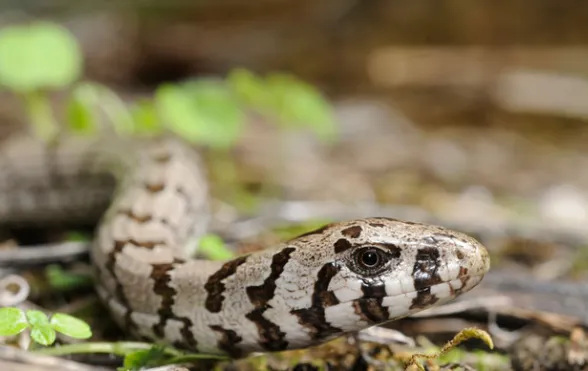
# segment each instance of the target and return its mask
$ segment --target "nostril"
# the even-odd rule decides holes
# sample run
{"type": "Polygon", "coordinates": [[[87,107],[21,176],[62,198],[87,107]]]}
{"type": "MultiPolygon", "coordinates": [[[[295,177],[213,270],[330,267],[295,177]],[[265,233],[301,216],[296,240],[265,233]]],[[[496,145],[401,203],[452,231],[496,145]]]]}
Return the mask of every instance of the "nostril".
{"type": "Polygon", "coordinates": [[[456,254],[456,255],[459,260],[463,260],[465,258],[465,254],[462,249],[457,249],[456,254]]]}

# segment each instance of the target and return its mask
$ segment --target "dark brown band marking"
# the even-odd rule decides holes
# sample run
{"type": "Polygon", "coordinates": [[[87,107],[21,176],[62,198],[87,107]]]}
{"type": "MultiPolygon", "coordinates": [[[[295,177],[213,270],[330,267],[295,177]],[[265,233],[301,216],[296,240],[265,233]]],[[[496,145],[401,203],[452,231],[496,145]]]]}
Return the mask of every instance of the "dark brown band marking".
{"type": "MultiPolygon", "coordinates": [[[[127,244],[131,244],[135,246],[148,249],[152,249],[162,242],[139,242],[131,239],[126,241],[115,241],[113,250],[109,252],[105,266],[108,272],[115,278],[116,286],[114,293],[114,298],[122,304],[127,310],[123,318],[124,323],[123,327],[130,332],[136,332],[137,328],[131,317],[132,313],[129,302],[124,292],[123,287],[115,272],[116,258],[127,244]]],[[[155,284],[155,292],[163,296],[162,308],[168,305],[166,301],[169,294],[165,288],[170,280],[165,278],[169,270],[173,269],[174,265],[183,261],[178,260],[172,264],[153,265],[154,269],[152,272],[155,284]]],[[[173,295],[169,306],[173,305],[173,295]]],[[[165,320],[162,325],[165,326],[165,320]]],[[[154,329],[157,335],[157,330],[154,329]]]]}
{"type": "Polygon", "coordinates": [[[239,266],[246,262],[248,256],[241,256],[224,264],[217,272],[210,276],[204,287],[208,294],[205,303],[206,309],[214,313],[221,312],[222,304],[225,298],[223,295],[225,287],[223,280],[235,274],[236,271],[239,266]]]}
{"type": "Polygon", "coordinates": [[[157,193],[163,191],[165,188],[165,183],[157,183],[153,184],[147,183],[146,182],[145,187],[149,192],[153,193],[157,193]]]}
{"type": "MultiPolygon", "coordinates": [[[[168,228],[175,233],[177,233],[177,226],[171,225],[169,221],[165,218],[154,218],[153,215],[136,215],[133,211],[126,209],[122,210],[118,210],[116,214],[125,216],[137,223],[142,224],[150,222],[156,220],[160,223],[164,225],[168,228]]],[[[143,245],[142,247],[151,248],[152,250],[153,246],[146,246],[146,243],[140,243],[134,240],[130,240],[133,244],[138,245],[143,245]]],[[[158,243],[163,244],[160,240],[158,243]]],[[[187,211],[190,212],[190,210],[187,211]]]]}
{"type": "Polygon", "coordinates": [[[187,344],[189,349],[193,350],[191,351],[196,351],[197,342],[193,334],[192,322],[187,318],[183,317],[176,317],[176,319],[182,322],[183,322],[183,326],[180,332],[187,344]]]}
{"type": "Polygon", "coordinates": [[[311,307],[304,309],[293,310],[290,314],[297,315],[299,324],[311,330],[313,339],[319,340],[327,338],[332,335],[344,332],[339,328],[331,326],[326,320],[325,315],[325,307],[335,305],[340,302],[333,293],[327,289],[331,280],[342,268],[334,263],[328,263],[323,266],[317,275],[317,279],[315,285],[313,294],[311,307]]]}
{"type": "Polygon", "coordinates": [[[352,226],[345,229],[341,231],[341,234],[344,236],[352,238],[358,238],[361,234],[362,230],[363,230],[361,226],[355,225],[357,226],[352,226]]]}
{"type": "Polygon", "coordinates": [[[340,238],[342,239],[337,240],[334,245],[335,253],[340,253],[352,248],[353,247],[351,243],[346,239],[344,238],[340,238]]]}
{"type": "Polygon", "coordinates": [[[315,284],[312,301],[313,306],[327,307],[339,304],[339,301],[333,292],[328,290],[328,287],[332,278],[339,272],[341,268],[339,265],[332,263],[328,263],[323,266],[317,275],[317,280],[315,284]]]}
{"type": "Polygon", "coordinates": [[[291,255],[296,249],[292,247],[287,247],[282,250],[274,255],[273,254],[271,265],[271,274],[265,279],[263,284],[258,286],[250,286],[246,288],[246,292],[252,304],[257,308],[263,308],[273,298],[276,287],[276,281],[280,276],[289,260],[291,255]]]}
{"type": "Polygon", "coordinates": [[[417,295],[413,300],[410,309],[418,309],[427,307],[438,301],[438,299],[435,295],[431,294],[431,286],[441,283],[442,280],[438,272],[438,270],[441,264],[440,259],[440,254],[438,248],[434,247],[425,247],[417,250],[416,259],[413,269],[412,276],[414,280],[414,284],[417,295]]]}
{"type": "Polygon", "coordinates": [[[363,297],[354,301],[353,304],[355,311],[365,322],[378,323],[389,319],[389,313],[388,308],[382,305],[383,299],[386,295],[385,284],[380,280],[374,280],[365,281],[362,286],[363,297]]]}
{"type": "Polygon", "coordinates": [[[172,319],[184,323],[181,332],[184,342],[184,346],[192,349],[196,349],[197,343],[192,332],[192,323],[189,318],[176,316],[172,309],[175,302],[175,297],[178,291],[169,285],[171,278],[169,272],[177,268],[179,264],[183,264],[184,260],[177,260],[173,263],[159,264],[152,264],[152,270],[150,277],[154,282],[154,293],[161,296],[162,300],[158,313],[160,321],[152,327],[156,336],[160,338],[164,338],[165,330],[168,320],[172,319]]]}
{"type": "Polygon", "coordinates": [[[402,249],[396,245],[391,243],[380,243],[377,245],[386,248],[392,256],[392,258],[398,259],[399,258],[400,258],[402,251],[402,249]]]}
{"type": "Polygon", "coordinates": [[[439,299],[435,294],[431,294],[431,290],[429,286],[429,288],[423,289],[417,292],[417,296],[413,300],[410,309],[419,309],[428,307],[436,303],[439,299]]]}
{"type": "Polygon", "coordinates": [[[140,216],[136,214],[132,211],[127,209],[123,210],[118,210],[117,213],[119,215],[123,215],[136,222],[140,224],[142,224],[150,221],[153,219],[152,215],[146,215],[140,216]]]}
{"type": "Polygon", "coordinates": [[[259,344],[265,349],[269,351],[278,351],[287,349],[288,345],[288,342],[284,340],[286,334],[280,330],[280,327],[263,316],[263,315],[267,308],[257,308],[247,314],[245,316],[257,326],[260,339],[259,344]]]}
{"type": "Polygon", "coordinates": [[[388,308],[382,306],[382,299],[368,298],[362,298],[353,301],[353,306],[355,313],[361,317],[361,319],[369,323],[379,323],[389,320],[389,315],[388,308]]]}
{"type": "Polygon", "coordinates": [[[362,285],[363,298],[383,298],[387,296],[385,288],[385,284],[380,280],[376,279],[371,279],[365,281],[362,285]]]}
{"type": "Polygon", "coordinates": [[[435,247],[425,247],[417,250],[416,259],[413,269],[412,276],[414,280],[415,289],[420,290],[442,282],[441,278],[438,273],[438,270],[441,264],[439,250],[435,247]]]}
{"type": "Polygon", "coordinates": [[[280,276],[289,260],[291,255],[296,249],[292,247],[287,247],[272,256],[271,271],[269,276],[265,279],[263,284],[258,286],[251,286],[246,288],[246,292],[250,301],[256,308],[246,315],[247,318],[256,324],[260,339],[259,344],[265,349],[271,351],[283,350],[287,348],[288,342],[284,340],[286,334],[280,330],[280,327],[263,316],[264,312],[269,308],[268,302],[272,299],[275,293],[276,285],[276,281],[280,276]]]}
{"type": "MultiPolygon", "coordinates": [[[[114,268],[116,260],[116,256],[121,252],[125,245],[126,245],[127,241],[115,241],[113,248],[113,250],[108,253],[108,260],[106,264],[106,266],[107,270],[111,273],[113,277],[117,277],[114,271],[114,268]]],[[[117,300],[120,300],[122,298],[117,297],[117,300]]]]}
{"type": "Polygon", "coordinates": [[[122,327],[130,333],[134,333],[138,329],[131,317],[131,313],[129,302],[124,292],[123,287],[115,272],[116,260],[117,255],[121,252],[127,241],[115,241],[113,250],[108,253],[105,265],[106,269],[114,279],[116,286],[113,294],[116,301],[117,301],[126,308],[126,312],[122,319],[123,321],[122,327]]]}
{"type": "Polygon", "coordinates": [[[164,336],[164,329],[168,318],[173,317],[172,307],[175,301],[175,296],[177,292],[175,289],[169,286],[171,279],[168,273],[174,268],[174,264],[153,264],[150,276],[154,283],[154,293],[160,296],[162,301],[158,313],[161,322],[153,326],[153,330],[156,335],[161,338],[164,336]]]}
{"type": "Polygon", "coordinates": [[[326,339],[334,335],[343,333],[342,329],[333,326],[326,322],[324,308],[312,307],[306,309],[293,310],[290,314],[296,315],[300,324],[310,330],[312,338],[316,340],[321,340],[326,339]]]}
{"type": "Polygon", "coordinates": [[[243,355],[243,351],[236,345],[242,341],[242,337],[237,334],[234,330],[226,329],[218,325],[209,326],[212,330],[221,334],[221,339],[219,339],[217,345],[219,349],[223,350],[233,358],[239,358],[243,355]]]}

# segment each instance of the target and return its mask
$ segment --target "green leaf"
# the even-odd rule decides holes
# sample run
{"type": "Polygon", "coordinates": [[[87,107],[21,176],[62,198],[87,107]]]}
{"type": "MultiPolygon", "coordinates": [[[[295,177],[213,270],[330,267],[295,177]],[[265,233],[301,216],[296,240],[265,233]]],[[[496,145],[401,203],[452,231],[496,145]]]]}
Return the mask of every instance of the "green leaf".
{"type": "Polygon", "coordinates": [[[159,365],[166,357],[164,349],[160,346],[154,346],[147,350],[141,350],[129,353],[125,357],[123,363],[123,368],[126,370],[139,370],[147,367],[159,365]]]}
{"type": "Polygon", "coordinates": [[[206,257],[211,260],[227,260],[232,258],[236,255],[229,249],[228,249],[224,242],[218,235],[212,234],[207,234],[200,239],[199,250],[206,257]]]}
{"type": "Polygon", "coordinates": [[[132,352],[126,355],[123,362],[123,368],[121,369],[128,370],[138,370],[144,367],[146,367],[148,362],[150,353],[149,350],[140,350],[138,351],[132,352]]]}
{"type": "Polygon", "coordinates": [[[48,22],[36,22],[30,24],[6,27],[0,31],[0,83],[15,91],[26,92],[44,88],[62,88],[72,83],[79,77],[82,67],[82,55],[77,41],[67,29],[56,24],[48,22]]]}
{"type": "Polygon", "coordinates": [[[12,307],[5,307],[0,309],[0,336],[12,336],[18,334],[28,327],[29,327],[26,317],[25,313],[20,309],[12,307]]]}
{"type": "Polygon", "coordinates": [[[48,326],[49,324],[49,320],[47,316],[44,312],[37,310],[28,310],[26,313],[27,318],[31,326],[48,326]]]}
{"type": "Polygon", "coordinates": [[[309,128],[322,139],[326,141],[330,141],[335,140],[336,128],[331,107],[319,92],[314,87],[291,76],[283,74],[274,74],[267,77],[267,88],[274,98],[273,107],[276,111],[281,124],[291,127],[305,127],[309,128]]]}
{"type": "Polygon", "coordinates": [[[32,327],[31,334],[31,338],[40,344],[46,346],[50,345],[54,343],[56,338],[56,334],[54,330],[47,324],[43,325],[37,325],[32,327]]]}
{"type": "MultiPolygon", "coordinates": [[[[122,135],[130,135],[134,133],[135,127],[135,123],[127,105],[120,96],[106,86],[97,83],[89,82],[82,82],[76,86],[73,92],[85,112],[84,115],[93,116],[95,108],[100,110],[117,134],[122,135]]],[[[92,119],[94,126],[97,126],[97,120],[92,119]]],[[[77,127],[73,126],[72,129],[75,131],[77,127]]]]}
{"type": "Polygon", "coordinates": [[[60,313],[55,313],[50,320],[50,324],[54,330],[76,339],[86,339],[92,337],[92,332],[89,325],[85,322],[79,319],[69,315],[60,313]]]}
{"type": "Polygon", "coordinates": [[[187,140],[197,143],[204,144],[216,149],[223,149],[230,148],[241,134],[244,121],[244,115],[231,92],[224,84],[207,81],[197,81],[180,86],[174,85],[163,85],[156,91],[156,103],[158,111],[163,119],[166,126],[171,130],[187,140]]]}
{"type": "Polygon", "coordinates": [[[60,266],[56,264],[52,264],[45,267],[45,272],[48,283],[51,288],[57,291],[63,292],[64,291],[78,289],[82,287],[91,287],[93,282],[92,276],[89,272],[83,273],[72,273],[65,270],[60,266]]]}
{"type": "Polygon", "coordinates": [[[265,81],[261,77],[257,76],[250,71],[242,68],[238,68],[230,72],[226,79],[228,84],[234,91],[236,96],[253,109],[264,112],[271,106],[272,97],[268,93],[265,81]]]}
{"type": "Polygon", "coordinates": [[[148,135],[161,133],[162,129],[163,129],[155,106],[151,100],[143,100],[137,102],[131,109],[131,113],[135,126],[135,133],[148,135]]]}

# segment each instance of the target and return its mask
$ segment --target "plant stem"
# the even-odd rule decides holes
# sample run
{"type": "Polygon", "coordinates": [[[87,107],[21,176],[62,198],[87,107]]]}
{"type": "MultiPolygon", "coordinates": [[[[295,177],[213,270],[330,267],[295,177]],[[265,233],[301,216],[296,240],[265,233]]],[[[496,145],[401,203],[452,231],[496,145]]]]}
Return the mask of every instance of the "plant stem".
{"type": "MultiPolygon", "coordinates": [[[[58,347],[44,348],[35,350],[36,353],[55,356],[60,356],[73,354],[90,353],[103,353],[124,356],[132,352],[151,349],[154,345],[153,344],[138,342],[87,342],[83,343],[78,343],[63,345],[58,347]]],[[[164,347],[165,354],[174,358],[187,356],[175,349],[168,347],[164,347]]],[[[213,355],[208,355],[190,354],[189,356],[199,359],[226,359],[226,357],[213,355]]]]}
{"type": "Polygon", "coordinates": [[[41,139],[49,141],[53,139],[58,132],[58,126],[55,120],[48,96],[44,93],[38,90],[24,93],[23,97],[30,123],[32,127],[34,134],[41,139]]]}

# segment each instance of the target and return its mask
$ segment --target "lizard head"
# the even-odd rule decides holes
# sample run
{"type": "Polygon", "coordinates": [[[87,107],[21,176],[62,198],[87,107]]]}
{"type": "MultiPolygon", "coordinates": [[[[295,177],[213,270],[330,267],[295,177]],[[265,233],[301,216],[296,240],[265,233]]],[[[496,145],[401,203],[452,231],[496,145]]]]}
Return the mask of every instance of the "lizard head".
{"type": "Polygon", "coordinates": [[[305,307],[294,311],[312,325],[313,318],[318,317],[328,325],[329,330],[315,326],[312,333],[319,338],[337,334],[335,328],[342,332],[355,331],[376,324],[394,320],[451,300],[475,287],[490,268],[490,260],[486,249],[478,241],[464,234],[441,227],[386,218],[369,218],[330,224],[318,230],[308,233],[288,242],[288,246],[297,246],[297,262],[312,269],[315,275],[313,287],[307,287],[312,297],[305,307]]]}

